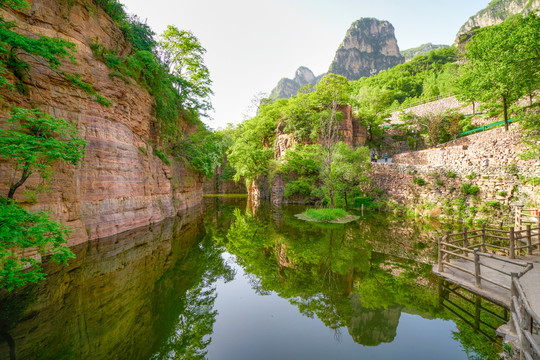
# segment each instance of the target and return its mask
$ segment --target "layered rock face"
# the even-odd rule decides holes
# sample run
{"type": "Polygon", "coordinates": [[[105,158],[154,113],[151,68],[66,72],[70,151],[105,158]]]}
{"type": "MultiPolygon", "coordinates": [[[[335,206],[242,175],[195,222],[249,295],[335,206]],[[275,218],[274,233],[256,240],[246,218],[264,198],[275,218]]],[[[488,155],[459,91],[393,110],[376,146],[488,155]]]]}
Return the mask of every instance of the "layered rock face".
{"type": "Polygon", "coordinates": [[[367,77],[376,74],[381,71],[403,63],[404,59],[400,53],[395,36],[393,26],[387,21],[382,21],[372,18],[363,18],[352,24],[337,51],[334,60],[330,66],[329,73],[332,73],[343,76],[350,80],[357,80],[362,77],[367,77]]]}
{"type": "Polygon", "coordinates": [[[301,66],[296,70],[295,75],[293,79],[284,78],[279,81],[277,86],[271,91],[270,98],[272,99],[285,98],[289,98],[297,94],[298,90],[302,87],[306,85],[310,84],[314,85],[320,80],[321,76],[315,77],[314,73],[307,67],[301,66]]]}
{"type": "MultiPolygon", "coordinates": [[[[76,64],[65,62],[64,69],[68,72],[82,73],[82,80],[91,83],[99,93],[113,102],[109,109],[95,102],[79,89],[72,86],[54,72],[29,57],[21,56],[31,67],[32,80],[28,80],[30,96],[22,96],[14,91],[2,90],[2,117],[6,117],[11,106],[31,108],[38,107],[54,116],[75,122],[83,137],[88,143],[84,160],[76,167],[69,164],[56,164],[50,192],[38,195],[36,204],[28,203],[23,191],[35,187],[39,181],[37,176],[31,177],[15,195],[30,211],[49,210],[53,219],[60,221],[73,230],[69,241],[70,245],[110,235],[159,221],[199,204],[202,198],[202,182],[199,176],[182,163],[175,161],[169,167],[154,154],[151,143],[157,142],[154,99],[148,92],[135,84],[108,75],[112,71],[92,54],[90,45],[94,40],[122,55],[130,54],[131,48],[114,22],[92,0],[75,0],[68,5],[60,0],[29,0],[31,8],[27,12],[5,13],[6,19],[16,21],[21,32],[64,38],[76,45],[76,64]]],[[[0,160],[0,193],[7,194],[14,166],[8,161],[0,160]]]]}
{"type": "Polygon", "coordinates": [[[517,14],[526,14],[534,10],[540,10],[540,0],[492,0],[487,7],[468,19],[468,20],[460,29],[456,37],[456,44],[460,42],[461,36],[474,29],[499,24],[504,21],[509,16],[517,14]]]}

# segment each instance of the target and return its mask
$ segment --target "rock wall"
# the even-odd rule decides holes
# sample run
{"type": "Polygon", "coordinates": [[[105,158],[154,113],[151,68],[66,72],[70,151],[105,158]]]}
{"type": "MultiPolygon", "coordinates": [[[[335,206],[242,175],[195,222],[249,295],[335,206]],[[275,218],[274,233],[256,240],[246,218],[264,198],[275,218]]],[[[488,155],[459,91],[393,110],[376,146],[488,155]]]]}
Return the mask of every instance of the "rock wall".
{"type": "Polygon", "coordinates": [[[516,155],[523,151],[521,140],[521,132],[517,125],[512,125],[511,131],[506,132],[501,128],[455,140],[438,148],[395,155],[392,164],[373,164],[373,176],[376,186],[382,189],[391,199],[416,209],[421,214],[426,203],[434,204],[438,210],[427,209],[438,217],[445,202],[454,202],[459,198],[465,198],[468,206],[474,206],[486,202],[498,202],[507,210],[500,213],[507,217],[506,221],[512,221],[509,217],[512,204],[540,204],[540,183],[529,180],[533,178],[540,179],[540,160],[522,160],[516,155]],[[479,191],[475,199],[462,192],[461,187],[465,183],[478,186],[479,191]],[[426,185],[419,185],[413,182],[416,177],[425,180],[426,185]],[[453,177],[447,177],[448,173],[454,173],[453,177]]]}
{"type": "Polygon", "coordinates": [[[390,124],[399,124],[403,122],[400,119],[400,114],[404,112],[411,112],[416,115],[421,116],[432,114],[440,114],[448,110],[454,109],[463,114],[470,114],[473,112],[473,108],[472,104],[465,104],[459,101],[453,96],[449,97],[423,104],[411,107],[397,111],[394,111],[389,119],[390,124]]]}
{"type": "MultiPolygon", "coordinates": [[[[23,57],[31,66],[32,81],[27,82],[31,92],[27,98],[13,91],[2,90],[2,116],[6,116],[11,106],[38,107],[54,116],[75,122],[83,137],[88,143],[84,160],[76,167],[69,164],[58,164],[54,169],[54,181],[50,184],[52,191],[38,196],[37,202],[22,204],[32,211],[44,210],[51,212],[51,217],[64,223],[73,231],[68,245],[73,245],[89,240],[111,235],[165,219],[200,203],[202,192],[201,178],[181,163],[174,161],[171,166],[167,165],[154,154],[151,142],[157,141],[155,131],[157,121],[154,115],[154,99],[147,91],[134,84],[109,75],[111,70],[93,55],[89,45],[96,39],[107,48],[114,49],[120,54],[129,54],[131,47],[113,21],[92,0],[76,0],[68,4],[58,0],[29,0],[31,8],[27,12],[4,13],[6,19],[16,21],[21,32],[64,38],[76,45],[76,64],[64,63],[65,71],[82,73],[82,80],[91,83],[99,93],[113,102],[109,109],[95,102],[79,89],[73,87],[55,73],[29,57],[23,57]]],[[[6,195],[12,173],[12,163],[0,159],[0,191],[6,195]]],[[[16,199],[25,202],[24,190],[34,188],[40,180],[33,176],[16,194],[16,199]]]]}
{"type": "Polygon", "coordinates": [[[488,160],[488,167],[506,167],[513,163],[522,167],[525,172],[534,172],[536,167],[540,167],[540,161],[528,160],[523,160],[517,156],[524,151],[524,145],[522,142],[522,133],[518,124],[514,123],[510,125],[510,131],[505,132],[503,127],[474,134],[440,145],[436,148],[414,152],[409,152],[396,155],[392,158],[394,163],[418,165],[430,165],[448,167],[458,167],[483,166],[486,159],[488,160]]]}
{"type": "Polygon", "coordinates": [[[376,74],[381,71],[403,63],[405,59],[401,56],[396,40],[393,26],[387,21],[382,21],[371,18],[363,18],[353,23],[349,29],[343,41],[336,52],[335,57],[329,69],[329,73],[341,75],[350,80],[357,80],[362,77],[367,77],[376,74]]]}

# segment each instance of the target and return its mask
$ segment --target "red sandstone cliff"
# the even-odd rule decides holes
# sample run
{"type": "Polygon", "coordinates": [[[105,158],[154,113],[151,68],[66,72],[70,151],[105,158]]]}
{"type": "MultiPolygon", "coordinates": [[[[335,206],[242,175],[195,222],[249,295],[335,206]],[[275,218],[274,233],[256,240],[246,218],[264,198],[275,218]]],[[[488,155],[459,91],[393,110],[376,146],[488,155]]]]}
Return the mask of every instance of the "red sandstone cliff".
{"type": "MultiPolygon", "coordinates": [[[[51,192],[39,195],[37,203],[25,205],[32,211],[44,210],[51,211],[51,217],[64,223],[73,230],[69,244],[74,245],[88,240],[110,235],[162,220],[200,203],[202,198],[202,179],[184,164],[174,161],[170,167],[153,154],[151,141],[156,141],[156,136],[153,132],[157,121],[153,114],[154,99],[146,90],[117,78],[109,76],[110,69],[93,55],[90,46],[92,39],[96,39],[107,48],[114,49],[120,54],[129,54],[130,46],[109,16],[91,0],[77,0],[70,2],[55,0],[29,0],[30,9],[23,13],[4,13],[5,19],[17,21],[19,31],[66,39],[76,45],[76,64],[66,63],[64,69],[69,72],[82,73],[82,80],[93,84],[98,92],[113,102],[110,108],[103,107],[95,102],[79,89],[73,87],[55,73],[28,57],[23,57],[31,66],[32,81],[27,82],[31,91],[30,96],[22,96],[14,91],[2,90],[1,116],[5,117],[12,106],[29,107],[39,107],[54,116],[75,122],[83,137],[88,143],[84,160],[76,167],[69,164],[57,164],[51,192]]],[[[6,194],[13,168],[9,162],[0,159],[0,193],[6,194]]],[[[38,181],[37,177],[27,180],[26,189],[35,186],[38,181]]],[[[22,187],[16,194],[17,200],[25,200],[22,187]]]]}

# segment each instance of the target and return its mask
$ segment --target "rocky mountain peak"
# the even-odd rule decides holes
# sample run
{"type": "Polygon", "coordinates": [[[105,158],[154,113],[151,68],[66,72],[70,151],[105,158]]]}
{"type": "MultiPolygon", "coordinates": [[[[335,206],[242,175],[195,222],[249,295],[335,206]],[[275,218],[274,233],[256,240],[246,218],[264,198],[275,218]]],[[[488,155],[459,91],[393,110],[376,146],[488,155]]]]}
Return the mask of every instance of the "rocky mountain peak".
{"type": "Polygon", "coordinates": [[[517,14],[523,14],[525,15],[534,10],[540,10],[540,0],[492,0],[485,9],[480,10],[477,14],[469,18],[467,22],[461,27],[456,37],[455,43],[459,45],[461,37],[473,29],[495,25],[499,24],[510,16],[517,14]]]}
{"type": "Polygon", "coordinates": [[[330,66],[329,73],[332,73],[344,76],[350,80],[355,80],[378,73],[379,71],[387,69],[404,62],[404,58],[401,56],[395,35],[394,28],[388,21],[383,21],[372,18],[362,18],[353,23],[347,32],[345,38],[337,50],[334,60],[330,66]]]}
{"type": "Polygon", "coordinates": [[[296,70],[294,79],[292,80],[294,81],[301,86],[304,86],[308,84],[314,84],[315,76],[313,72],[308,68],[303,66],[301,66],[296,70]]]}
{"type": "Polygon", "coordinates": [[[293,79],[286,78],[282,78],[278,83],[276,87],[271,91],[270,96],[271,99],[285,98],[289,98],[297,94],[300,88],[308,84],[315,85],[320,79],[314,75],[314,74],[308,67],[302,66],[296,70],[295,75],[293,79]]]}

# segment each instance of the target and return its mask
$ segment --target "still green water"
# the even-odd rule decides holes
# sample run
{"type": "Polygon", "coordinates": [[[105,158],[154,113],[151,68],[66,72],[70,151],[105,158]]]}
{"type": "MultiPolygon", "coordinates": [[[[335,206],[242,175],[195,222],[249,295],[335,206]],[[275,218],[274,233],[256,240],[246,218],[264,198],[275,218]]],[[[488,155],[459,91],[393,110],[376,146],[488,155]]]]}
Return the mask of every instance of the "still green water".
{"type": "Polygon", "coordinates": [[[12,293],[0,292],[0,360],[9,359],[10,341],[18,359],[374,359],[493,359],[501,349],[493,331],[507,319],[506,310],[442,281],[431,274],[431,264],[436,260],[433,238],[447,229],[443,225],[369,214],[354,223],[330,225],[308,223],[293,217],[304,209],[298,206],[276,207],[265,203],[257,208],[248,206],[245,199],[206,198],[203,208],[176,219],[76,247],[77,259],[67,267],[47,263],[48,280],[36,286],[30,286],[12,293]]]}

